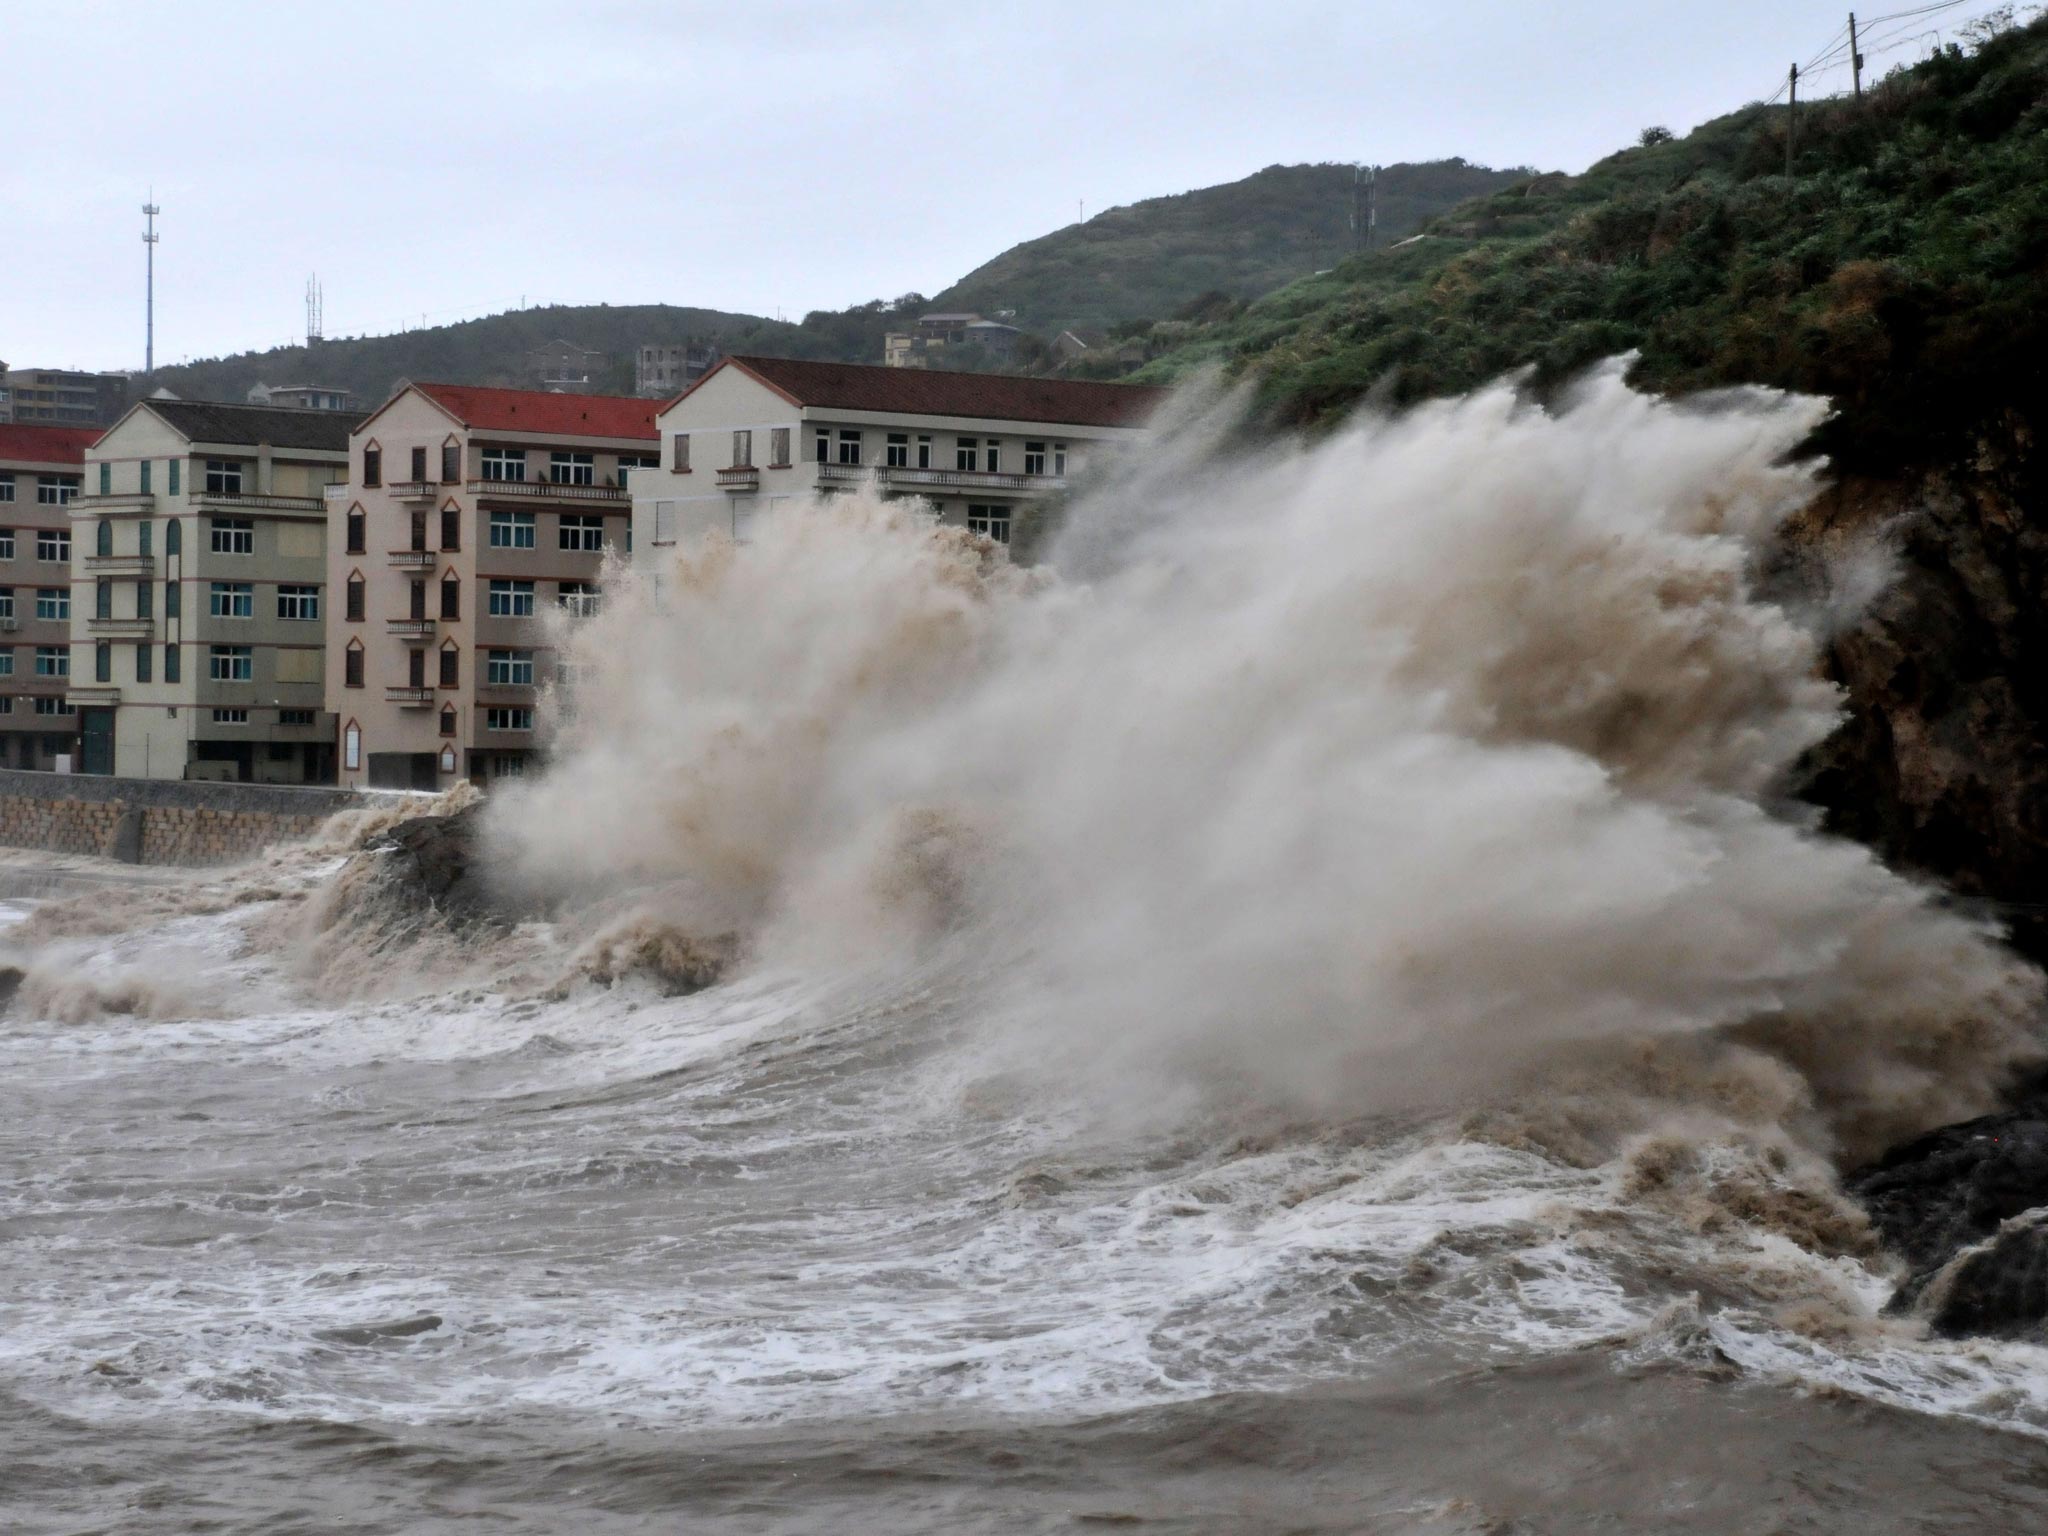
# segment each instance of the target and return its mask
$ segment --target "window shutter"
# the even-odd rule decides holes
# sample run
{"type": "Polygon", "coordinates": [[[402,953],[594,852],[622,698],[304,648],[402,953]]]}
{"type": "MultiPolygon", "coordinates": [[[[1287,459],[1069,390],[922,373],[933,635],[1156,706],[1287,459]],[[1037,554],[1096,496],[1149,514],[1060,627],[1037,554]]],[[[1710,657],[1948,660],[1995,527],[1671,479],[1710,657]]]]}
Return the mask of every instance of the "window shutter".
{"type": "Polygon", "coordinates": [[[454,483],[460,479],[460,448],[459,444],[449,443],[442,446],[442,459],[441,478],[444,483],[454,483]]]}
{"type": "Polygon", "coordinates": [[[427,468],[427,449],[423,446],[412,448],[410,452],[411,466],[410,480],[416,483],[425,481],[427,468]]]}
{"type": "Polygon", "coordinates": [[[381,483],[381,448],[369,447],[364,450],[363,482],[366,487],[378,487],[381,483]]]}
{"type": "Polygon", "coordinates": [[[364,682],[364,651],[358,646],[352,646],[345,651],[345,685],[352,687],[362,687],[364,682]]]}
{"type": "Polygon", "coordinates": [[[673,472],[684,473],[690,470],[689,455],[690,436],[686,433],[676,433],[673,442],[673,472]]]}
{"type": "Polygon", "coordinates": [[[461,513],[458,507],[443,508],[441,515],[441,548],[445,551],[459,550],[460,544],[461,513]]]}
{"type": "Polygon", "coordinates": [[[361,554],[365,552],[366,518],[361,509],[349,511],[347,518],[347,554],[361,554]]]}
{"type": "Polygon", "coordinates": [[[458,685],[459,675],[459,651],[453,648],[444,648],[440,653],[440,684],[444,687],[454,687],[458,685]]]}
{"type": "Polygon", "coordinates": [[[360,576],[351,576],[347,584],[346,607],[346,619],[351,622],[362,622],[364,618],[365,602],[365,582],[360,576]]]}

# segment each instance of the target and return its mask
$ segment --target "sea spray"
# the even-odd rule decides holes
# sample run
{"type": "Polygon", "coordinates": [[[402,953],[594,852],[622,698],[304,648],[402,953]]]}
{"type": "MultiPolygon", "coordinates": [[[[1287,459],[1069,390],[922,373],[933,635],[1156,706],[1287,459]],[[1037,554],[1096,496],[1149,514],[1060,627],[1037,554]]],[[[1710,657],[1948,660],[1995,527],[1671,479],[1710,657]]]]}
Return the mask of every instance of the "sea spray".
{"type": "Polygon", "coordinates": [[[504,861],[524,880],[571,893],[659,881],[661,919],[686,934],[736,935],[763,964],[884,964],[937,942],[990,961],[990,1058],[1148,1100],[1166,1086],[1222,1083],[1326,1115],[1449,1098],[1561,1058],[1586,1081],[1585,1042],[1626,1042],[1630,1075],[1755,1078],[1753,1099],[1817,1147],[1855,1151],[1984,1105],[2015,1063],[2034,1054],[2039,976],[1857,846],[1817,836],[1781,803],[1789,769],[1839,721],[1840,693],[1819,676],[1816,617],[1839,623],[1841,599],[1797,612],[1761,595],[1758,564],[1775,530],[1813,495],[1820,466],[1793,457],[1826,412],[1824,402],[1754,389],[1676,404],[1631,391],[1613,363],[1545,407],[1510,383],[1396,416],[1368,414],[1312,444],[1246,449],[1217,412],[1180,422],[1121,479],[1078,501],[1039,571],[905,503],[845,495],[764,515],[748,544],[649,550],[610,584],[606,612],[563,636],[578,681],[545,777],[497,796],[489,818],[504,861]],[[1636,1046],[1686,1041],[1651,1071],[1636,1046]]]}

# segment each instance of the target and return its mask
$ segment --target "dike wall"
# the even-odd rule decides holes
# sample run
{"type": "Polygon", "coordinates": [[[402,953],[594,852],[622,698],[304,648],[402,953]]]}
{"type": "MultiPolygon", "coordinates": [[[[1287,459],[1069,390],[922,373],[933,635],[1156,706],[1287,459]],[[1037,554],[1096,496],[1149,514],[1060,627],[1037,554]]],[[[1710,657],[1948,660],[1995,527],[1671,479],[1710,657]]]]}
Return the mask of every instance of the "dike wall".
{"type": "Polygon", "coordinates": [[[131,863],[158,865],[209,865],[240,861],[275,843],[307,838],[331,815],[386,798],[340,788],[132,779],[0,769],[0,846],[107,857],[131,863]]]}

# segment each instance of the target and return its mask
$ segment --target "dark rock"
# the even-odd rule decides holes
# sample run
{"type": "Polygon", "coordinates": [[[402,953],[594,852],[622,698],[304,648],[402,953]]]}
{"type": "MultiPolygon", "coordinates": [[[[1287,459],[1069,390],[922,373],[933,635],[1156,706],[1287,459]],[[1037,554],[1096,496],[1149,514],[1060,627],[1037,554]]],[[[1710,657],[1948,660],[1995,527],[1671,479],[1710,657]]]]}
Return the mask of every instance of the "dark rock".
{"type": "Polygon", "coordinates": [[[409,1338],[440,1329],[445,1321],[438,1314],[426,1313],[408,1318],[318,1330],[315,1336],[327,1342],[361,1346],[383,1341],[409,1338]]]}
{"type": "Polygon", "coordinates": [[[401,900],[429,906],[457,925],[475,924],[508,925],[533,914],[532,904],[517,900],[487,877],[482,848],[481,803],[446,816],[428,816],[401,822],[367,846],[366,852],[378,860],[384,889],[401,900]]]}
{"type": "Polygon", "coordinates": [[[1877,1163],[1848,1177],[1845,1187],[1865,1205],[1881,1235],[1912,1267],[1891,1305],[1900,1311],[1924,1305],[1938,1331],[1959,1334],[1986,1331],[2048,1335],[2048,1222],[2048,1080],[2033,1083],[2009,1110],[1940,1129],[1889,1152],[1877,1163]]]}

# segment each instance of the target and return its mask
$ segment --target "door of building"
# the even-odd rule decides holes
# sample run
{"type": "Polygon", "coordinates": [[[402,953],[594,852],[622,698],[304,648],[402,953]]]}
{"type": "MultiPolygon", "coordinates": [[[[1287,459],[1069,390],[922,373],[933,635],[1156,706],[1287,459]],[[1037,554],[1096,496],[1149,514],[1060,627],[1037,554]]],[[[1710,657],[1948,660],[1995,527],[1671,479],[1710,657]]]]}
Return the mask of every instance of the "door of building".
{"type": "Polygon", "coordinates": [[[81,771],[88,774],[111,775],[114,770],[114,710],[106,708],[81,710],[82,754],[81,771]]]}

